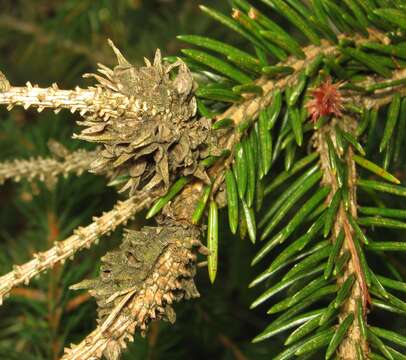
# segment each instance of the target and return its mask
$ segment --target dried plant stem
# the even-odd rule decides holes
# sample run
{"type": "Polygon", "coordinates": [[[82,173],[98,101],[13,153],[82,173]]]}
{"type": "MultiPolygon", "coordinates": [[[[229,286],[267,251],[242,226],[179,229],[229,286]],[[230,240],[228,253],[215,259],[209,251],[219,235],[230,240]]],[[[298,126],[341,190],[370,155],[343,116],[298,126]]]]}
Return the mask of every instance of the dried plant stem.
{"type": "Polygon", "coordinates": [[[53,267],[57,262],[63,262],[68,258],[73,257],[78,250],[89,247],[100,239],[101,236],[112,231],[119,225],[124,224],[138,212],[150,205],[155,198],[152,193],[147,196],[139,197],[140,196],[132,197],[125,201],[120,201],[115,205],[113,209],[105,213],[99,218],[95,217],[90,225],[77,228],[72,235],[63,241],[54,242],[54,247],[46,251],[35,254],[32,260],[20,266],[14,265],[13,270],[7,274],[0,277],[0,304],[2,304],[3,299],[10,291],[14,287],[24,283],[26,286],[33,277],[48,269],[53,267]]]}
{"type": "Polygon", "coordinates": [[[65,156],[61,161],[54,158],[44,158],[40,157],[36,158],[16,160],[0,163],[0,184],[4,183],[8,179],[18,182],[22,179],[25,179],[29,181],[36,179],[42,181],[46,181],[51,179],[55,179],[58,175],[66,176],[71,173],[79,175],[88,170],[91,162],[96,158],[97,152],[95,151],[77,150],[65,156]]]}
{"type": "Polygon", "coordinates": [[[51,87],[46,88],[42,88],[37,85],[33,85],[28,81],[25,87],[19,87],[11,86],[7,89],[0,92],[0,104],[7,105],[7,109],[10,110],[15,106],[23,106],[25,110],[30,107],[34,107],[40,112],[47,108],[53,109],[56,113],[63,109],[69,109],[72,113],[79,112],[81,116],[96,114],[107,119],[110,117],[116,117],[124,115],[136,118],[140,109],[140,104],[135,99],[127,97],[119,93],[107,90],[100,87],[91,87],[84,89],[77,87],[73,90],[60,90],[55,82],[51,87]]]}
{"type": "MultiPolygon", "coordinates": [[[[352,289],[350,295],[340,309],[339,322],[343,321],[350,313],[357,314],[357,299],[361,300],[363,307],[363,312],[362,316],[365,317],[368,304],[370,300],[369,292],[363,272],[361,268],[360,261],[353,239],[354,231],[350,223],[345,209],[343,203],[341,203],[336,216],[332,233],[332,239],[334,242],[340,231],[344,231],[345,239],[341,250],[341,254],[347,251],[352,255],[346,266],[345,270],[337,278],[337,283],[341,286],[353,273],[357,277],[352,289]]],[[[336,178],[335,169],[331,168],[326,140],[326,136],[330,136],[334,144],[336,142],[334,126],[337,120],[333,120],[331,124],[326,125],[315,134],[315,141],[317,149],[320,155],[320,161],[323,172],[322,183],[331,187],[331,192],[327,202],[328,203],[334,194],[339,188],[336,178]]],[[[338,350],[339,358],[343,360],[352,360],[357,358],[357,351],[356,347],[358,344],[366,355],[368,352],[368,344],[366,339],[362,336],[357,316],[338,350]]],[[[345,155],[345,160],[348,171],[348,183],[349,211],[355,219],[357,215],[356,182],[356,175],[355,164],[352,158],[353,154],[351,146],[345,155]]],[[[356,124],[351,118],[341,118],[340,125],[347,131],[354,131],[356,124]]]]}

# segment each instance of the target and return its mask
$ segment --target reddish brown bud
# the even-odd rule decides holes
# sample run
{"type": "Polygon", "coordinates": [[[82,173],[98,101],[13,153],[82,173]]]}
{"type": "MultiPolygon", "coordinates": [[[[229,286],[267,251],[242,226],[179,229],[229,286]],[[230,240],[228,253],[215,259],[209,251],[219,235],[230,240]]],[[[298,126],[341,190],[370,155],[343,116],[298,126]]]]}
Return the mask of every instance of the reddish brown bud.
{"type": "Polygon", "coordinates": [[[327,78],[320,86],[316,88],[311,91],[312,99],[307,102],[306,106],[310,116],[311,121],[315,122],[322,116],[333,115],[339,118],[342,114],[343,104],[343,99],[339,89],[342,83],[333,84],[331,78],[327,78]]]}

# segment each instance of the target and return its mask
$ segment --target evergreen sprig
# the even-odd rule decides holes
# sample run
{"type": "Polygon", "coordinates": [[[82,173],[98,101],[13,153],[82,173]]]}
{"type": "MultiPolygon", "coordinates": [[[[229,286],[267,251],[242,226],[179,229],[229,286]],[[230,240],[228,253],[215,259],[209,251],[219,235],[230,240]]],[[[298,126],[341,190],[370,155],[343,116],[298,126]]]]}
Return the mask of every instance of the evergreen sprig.
{"type": "MultiPolygon", "coordinates": [[[[375,359],[403,359],[406,345],[403,334],[396,328],[386,329],[373,318],[380,310],[404,316],[406,312],[404,297],[406,283],[391,252],[406,252],[405,243],[386,238],[406,228],[403,200],[406,194],[403,178],[406,107],[405,6],[400,1],[354,0],[330,1],[264,0],[255,7],[245,0],[233,0],[230,17],[209,6],[200,6],[203,12],[243,38],[247,46],[237,46],[215,39],[194,35],[183,35],[178,38],[194,47],[182,50],[182,57],[166,59],[179,65],[179,59],[188,65],[199,85],[195,93],[200,121],[211,120],[211,133],[217,140],[221,151],[198,160],[207,177],[172,176],[170,187],[162,197],[162,190],[126,200],[87,227],[78,230],[64,242],[0,278],[0,295],[6,295],[12,288],[69,256],[132,217],[143,208],[148,207],[147,219],[162,213],[190,224],[200,224],[207,209],[207,264],[210,281],[214,283],[221,266],[221,250],[224,243],[219,234],[219,207],[227,206],[227,218],[231,233],[258,243],[251,265],[262,269],[249,288],[261,288],[250,308],[267,304],[269,319],[266,328],[252,340],[256,344],[289,331],[280,354],[268,353],[274,359],[306,358],[375,359]],[[274,13],[285,19],[280,24],[270,15],[274,13]],[[283,30],[287,25],[292,31],[283,30]]],[[[72,109],[72,99],[58,104],[47,99],[55,95],[59,89],[14,88],[4,76],[0,88],[0,103],[11,106],[16,105],[72,109]]],[[[124,322],[122,314],[108,317],[109,323],[84,340],[76,349],[104,347],[112,339],[100,340],[100,335],[109,324],[113,330],[124,322]]],[[[107,100],[102,111],[117,116],[122,109],[107,100]]],[[[90,89],[83,92],[88,98],[99,96],[96,90],[90,89]]],[[[74,359],[75,347],[64,354],[64,359],[74,359]]],[[[117,359],[121,352],[115,348],[109,352],[111,358],[117,359]]],[[[118,59],[122,66],[125,60],[119,52],[118,59]]],[[[87,107],[84,100],[74,106],[87,107]]],[[[124,301],[115,311],[127,306],[124,301]]]]}

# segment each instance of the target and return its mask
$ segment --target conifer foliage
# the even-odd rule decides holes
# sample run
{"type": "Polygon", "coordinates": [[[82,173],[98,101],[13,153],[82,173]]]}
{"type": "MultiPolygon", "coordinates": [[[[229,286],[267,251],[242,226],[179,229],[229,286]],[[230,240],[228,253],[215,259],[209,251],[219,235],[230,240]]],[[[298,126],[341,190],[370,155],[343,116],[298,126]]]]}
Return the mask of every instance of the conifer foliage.
{"type": "Polygon", "coordinates": [[[19,107],[58,112],[65,109],[80,115],[80,140],[99,143],[99,148],[70,151],[52,142],[54,157],[10,161],[0,164],[0,181],[27,179],[54,183],[59,175],[80,174],[88,170],[103,176],[124,198],[88,225],[75,228],[70,235],[0,277],[0,300],[4,300],[13,289],[74,256],[78,251],[97,243],[102,236],[128,223],[144,209],[147,219],[155,219],[156,226],[127,231],[119,248],[104,255],[97,279],[82,281],[71,289],[87,289],[97,300],[99,317],[96,329],[78,343],[65,348],[62,359],[119,359],[136,332],[144,333],[152,320],[176,321],[172,303],[199,296],[194,279],[197,265],[207,266],[209,280],[214,283],[222,265],[221,253],[225,243],[219,228],[224,218],[233,236],[251,240],[255,254],[250,262],[256,274],[246,291],[254,297],[250,309],[261,308],[266,325],[253,339],[254,347],[276,338],[283,343],[278,354],[269,346],[266,359],[406,359],[406,336],[394,321],[406,315],[406,282],[402,262],[406,248],[402,233],[406,227],[405,197],[406,59],[406,4],[400,0],[264,0],[251,3],[245,0],[234,0],[228,14],[202,4],[200,11],[239,37],[238,46],[201,35],[178,35],[178,39],[187,45],[178,56],[161,58],[164,48],[142,66],[134,65],[110,42],[118,63],[112,67],[99,64],[94,86],[63,91],[55,84],[45,89],[35,85],[15,86],[7,79],[7,68],[0,75],[0,104],[8,108],[19,107]],[[208,257],[206,262],[198,264],[198,251],[208,257]]]}

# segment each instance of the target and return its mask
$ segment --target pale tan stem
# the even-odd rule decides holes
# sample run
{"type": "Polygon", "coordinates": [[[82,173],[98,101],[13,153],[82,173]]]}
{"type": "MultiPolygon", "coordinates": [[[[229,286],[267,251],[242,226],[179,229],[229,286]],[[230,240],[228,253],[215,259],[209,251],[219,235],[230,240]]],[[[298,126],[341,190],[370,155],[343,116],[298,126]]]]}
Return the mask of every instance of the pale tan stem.
{"type": "MultiPolygon", "coordinates": [[[[370,301],[368,287],[360,264],[360,260],[354,242],[354,231],[349,221],[344,205],[340,204],[334,223],[332,234],[332,241],[335,241],[340,231],[344,231],[345,239],[341,250],[341,254],[347,251],[352,255],[346,266],[342,274],[338,276],[337,281],[339,285],[343,284],[350,275],[355,274],[356,280],[352,288],[351,293],[345,303],[341,306],[339,316],[339,322],[343,321],[350,313],[357,314],[357,299],[362,302],[363,312],[362,316],[365,316],[368,303],[370,301]]],[[[335,192],[339,189],[336,177],[336,171],[331,168],[328,152],[328,147],[326,141],[326,137],[331,137],[332,143],[336,143],[335,129],[334,127],[338,122],[340,127],[352,133],[353,133],[356,127],[356,122],[350,118],[340,118],[339,120],[335,119],[315,133],[315,141],[317,149],[320,155],[320,161],[323,172],[322,183],[330,186],[332,190],[327,201],[328,204],[335,192]]],[[[348,331],[347,335],[343,340],[338,349],[339,358],[343,360],[352,360],[357,358],[357,352],[356,345],[360,346],[364,354],[368,354],[368,346],[367,339],[363,338],[357,316],[355,319],[348,331]]],[[[355,164],[352,158],[352,150],[350,147],[346,154],[340,154],[346,157],[344,158],[348,171],[348,183],[349,211],[355,219],[357,215],[356,182],[356,173],[355,164]]]]}
{"type": "Polygon", "coordinates": [[[7,274],[0,277],[0,304],[13,287],[23,284],[27,285],[33,277],[52,267],[59,262],[63,262],[68,258],[72,257],[78,251],[84,248],[89,248],[91,245],[99,240],[101,236],[114,230],[120,225],[126,223],[137,213],[150,205],[153,200],[152,196],[145,196],[141,198],[139,196],[130,198],[125,201],[120,201],[115,205],[113,209],[98,218],[94,217],[92,223],[85,227],[80,227],[76,229],[72,235],[63,241],[55,242],[54,247],[46,251],[35,254],[32,260],[22,265],[14,265],[13,270],[7,274]]]}
{"type": "Polygon", "coordinates": [[[30,107],[34,107],[40,112],[46,109],[53,109],[56,113],[63,109],[69,109],[72,113],[79,112],[81,116],[96,114],[101,117],[107,118],[112,117],[118,117],[123,115],[136,118],[140,110],[140,104],[135,100],[122,94],[97,87],[92,87],[85,89],[77,87],[73,90],[62,90],[55,84],[47,88],[41,88],[28,82],[25,87],[19,87],[11,86],[4,91],[0,91],[0,104],[7,105],[7,109],[10,110],[15,106],[23,106],[25,110],[30,107]]]}
{"type": "Polygon", "coordinates": [[[2,163],[0,163],[0,184],[4,183],[7,180],[12,180],[18,183],[21,179],[25,179],[29,181],[36,179],[42,181],[52,180],[61,175],[66,176],[71,173],[79,175],[88,170],[91,162],[96,158],[97,151],[92,151],[78,150],[67,155],[62,161],[54,158],[44,158],[40,157],[36,158],[15,160],[2,163]]]}

